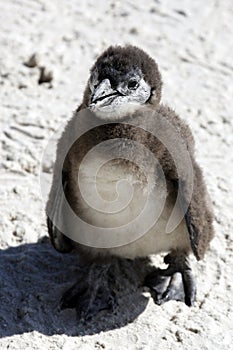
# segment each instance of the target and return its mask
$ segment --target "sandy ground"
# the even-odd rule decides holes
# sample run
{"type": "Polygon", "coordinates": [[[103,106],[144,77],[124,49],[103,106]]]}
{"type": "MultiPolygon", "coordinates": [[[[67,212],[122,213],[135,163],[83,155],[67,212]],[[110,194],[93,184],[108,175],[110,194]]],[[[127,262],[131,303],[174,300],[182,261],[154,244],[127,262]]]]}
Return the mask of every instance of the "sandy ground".
{"type": "MultiPolygon", "coordinates": [[[[233,279],[232,258],[233,253],[232,238],[233,182],[232,151],[233,131],[232,106],[233,86],[232,82],[233,66],[232,62],[233,42],[233,5],[231,1],[208,0],[184,1],[147,1],[145,6],[142,1],[98,1],[92,1],[0,0],[0,120],[1,124],[0,147],[1,152],[0,173],[1,214],[0,227],[0,349],[173,349],[231,349],[233,340],[232,283],[233,279]],[[58,254],[45,239],[40,240],[46,233],[44,206],[40,192],[40,165],[44,147],[55,130],[71,116],[73,111],[80,102],[90,67],[98,54],[109,45],[131,43],[143,48],[157,60],[164,80],[163,101],[171,106],[191,125],[196,141],[198,159],[203,168],[210,193],[214,204],[216,236],[204,261],[193,264],[198,286],[197,302],[192,309],[179,302],[170,302],[162,306],[155,305],[152,298],[138,285],[143,273],[132,263],[129,268],[130,272],[122,284],[118,312],[114,315],[103,312],[88,324],[80,324],[73,310],[59,311],[57,305],[62,293],[73,283],[80,268],[76,256],[58,254]],[[53,71],[54,77],[52,83],[38,85],[39,68],[28,68],[23,64],[35,51],[40,55],[40,64],[53,71]]],[[[51,179],[52,165],[48,163],[46,171],[51,179]]]]}

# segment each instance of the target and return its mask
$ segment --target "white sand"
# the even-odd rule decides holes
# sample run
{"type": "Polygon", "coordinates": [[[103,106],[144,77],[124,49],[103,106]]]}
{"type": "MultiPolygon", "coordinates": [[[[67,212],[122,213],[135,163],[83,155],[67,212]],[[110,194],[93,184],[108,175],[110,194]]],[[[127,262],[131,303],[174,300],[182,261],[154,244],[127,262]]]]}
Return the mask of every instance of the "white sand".
{"type": "MultiPolygon", "coordinates": [[[[0,257],[0,349],[173,349],[231,349],[233,340],[232,286],[233,276],[232,259],[233,163],[232,143],[233,139],[232,101],[233,1],[202,0],[190,1],[147,1],[145,6],[142,1],[92,1],[0,0],[0,90],[1,152],[0,175],[1,184],[0,257]],[[47,141],[57,127],[71,116],[72,112],[80,102],[90,67],[98,54],[109,45],[118,43],[133,43],[144,49],[156,59],[160,67],[164,80],[163,101],[171,106],[191,125],[196,141],[198,159],[203,168],[214,205],[216,220],[216,236],[204,261],[193,264],[198,286],[197,302],[192,309],[179,302],[170,302],[162,306],[156,306],[148,294],[142,295],[142,290],[136,286],[141,271],[131,273],[132,281],[126,282],[125,289],[121,294],[118,313],[114,316],[104,312],[86,326],[77,322],[74,310],[58,311],[57,304],[64,290],[74,283],[79,267],[74,256],[58,254],[48,243],[37,243],[38,239],[46,234],[44,204],[41,200],[39,178],[40,161],[47,141]],[[37,85],[39,70],[22,65],[35,51],[41,55],[41,63],[55,72],[51,89],[48,84],[37,85]]],[[[48,172],[51,177],[51,164],[48,164],[48,172]]]]}

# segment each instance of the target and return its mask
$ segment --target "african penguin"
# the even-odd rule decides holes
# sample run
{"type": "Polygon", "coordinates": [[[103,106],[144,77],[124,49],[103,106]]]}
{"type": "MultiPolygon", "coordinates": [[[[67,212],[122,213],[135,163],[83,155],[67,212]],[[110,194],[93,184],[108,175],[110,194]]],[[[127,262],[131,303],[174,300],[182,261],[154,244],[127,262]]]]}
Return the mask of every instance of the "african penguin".
{"type": "MultiPolygon", "coordinates": [[[[155,274],[146,278],[145,282],[152,290],[157,291],[157,299],[158,303],[172,299],[180,300],[173,289],[174,277],[179,272],[182,276],[185,303],[190,306],[195,302],[196,288],[188,257],[192,252],[198,260],[202,259],[214,234],[212,208],[201,170],[195,159],[193,137],[189,127],[172,109],[160,103],[162,84],[161,76],[156,63],[149,55],[139,48],[130,45],[125,47],[111,46],[98,57],[90,72],[82,103],[68,123],[58,143],[53,181],[46,208],[48,229],[52,244],[60,252],[75,251],[87,261],[100,263],[113,257],[134,259],[164,252],[168,253],[164,260],[168,265],[167,269],[157,269],[155,274]],[[74,214],[93,227],[107,229],[112,227],[116,228],[126,225],[130,222],[125,234],[128,240],[125,244],[116,244],[112,246],[90,245],[83,243],[88,235],[88,229],[81,231],[64,203],[64,195],[74,214]],[[170,280],[169,285],[160,296],[155,284],[166,276],[170,280]],[[103,202],[99,208],[95,208],[95,193],[96,187],[103,202]],[[168,222],[172,215],[178,223],[166,233],[168,222]],[[145,205],[147,209],[143,219],[135,221],[145,205]],[[117,191],[118,182],[125,178],[133,191],[133,197],[126,182],[121,182],[117,191]],[[81,237],[81,241],[75,239],[76,233],[81,237]],[[148,185],[147,175],[150,183],[148,192],[146,189],[148,185]],[[155,158],[159,162],[152,165],[155,158]],[[141,164],[146,172],[140,169],[141,164]],[[186,168],[192,168],[190,173],[186,168]],[[160,197],[160,192],[166,195],[160,197]],[[92,150],[96,151],[91,155],[92,150]]],[[[64,295],[62,302],[63,308],[80,303],[80,280],[79,283],[64,295]]],[[[85,281],[86,289],[81,294],[90,293],[90,287],[85,281]]],[[[113,241],[117,235],[117,228],[113,234],[113,241]]]]}

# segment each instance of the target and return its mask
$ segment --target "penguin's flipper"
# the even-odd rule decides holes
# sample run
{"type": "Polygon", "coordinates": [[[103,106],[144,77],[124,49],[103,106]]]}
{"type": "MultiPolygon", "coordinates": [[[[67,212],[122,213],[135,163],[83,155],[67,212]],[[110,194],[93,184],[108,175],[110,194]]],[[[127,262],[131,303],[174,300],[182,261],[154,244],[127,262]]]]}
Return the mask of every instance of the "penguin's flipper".
{"type": "MultiPolygon", "coordinates": [[[[56,227],[55,223],[59,221],[56,220],[62,220],[62,208],[63,202],[62,202],[64,195],[63,190],[64,192],[67,185],[67,177],[65,172],[63,172],[62,175],[62,183],[59,184],[56,189],[56,193],[54,193],[53,198],[52,205],[50,205],[51,209],[48,214],[48,209],[47,212],[47,223],[48,231],[50,238],[52,244],[56,250],[63,253],[67,253],[73,250],[73,248],[72,241],[66,236],[56,227]]],[[[53,187],[53,191],[55,191],[54,189],[53,187]]],[[[50,201],[51,203],[51,198],[50,201]]]]}
{"type": "Polygon", "coordinates": [[[210,242],[214,235],[213,222],[213,214],[212,207],[204,180],[202,172],[200,168],[197,163],[193,161],[193,187],[191,199],[188,204],[185,195],[185,193],[189,191],[189,189],[187,189],[187,185],[184,180],[179,182],[179,200],[181,208],[184,212],[184,216],[186,223],[189,236],[190,244],[193,252],[197,260],[199,260],[203,258],[208,247],[210,242]]]}

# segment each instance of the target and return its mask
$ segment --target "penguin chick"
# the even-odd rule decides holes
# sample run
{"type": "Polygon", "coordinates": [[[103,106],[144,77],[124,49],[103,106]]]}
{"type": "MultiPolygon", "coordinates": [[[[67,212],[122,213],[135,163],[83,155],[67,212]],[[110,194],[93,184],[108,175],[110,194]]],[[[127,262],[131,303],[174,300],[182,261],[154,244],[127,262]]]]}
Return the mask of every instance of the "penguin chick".
{"type": "MultiPolygon", "coordinates": [[[[203,258],[213,236],[213,214],[202,172],[195,160],[193,137],[189,127],[168,107],[160,104],[162,83],[161,76],[155,61],[142,50],[133,46],[111,46],[99,57],[92,68],[82,103],[68,123],[58,144],[53,181],[46,209],[48,230],[53,246],[60,252],[76,251],[93,266],[93,262],[97,262],[99,267],[104,258],[110,261],[115,257],[134,259],[164,252],[168,253],[164,260],[168,265],[167,269],[158,269],[145,279],[145,284],[150,287],[158,304],[172,299],[182,300],[189,306],[193,305],[196,293],[195,283],[188,257],[192,252],[198,260],[203,258]],[[156,188],[162,187],[166,184],[165,204],[155,223],[143,234],[126,244],[104,247],[91,246],[77,242],[74,238],[79,229],[65,208],[63,194],[75,214],[95,227],[119,227],[138,217],[143,206],[147,201],[148,215],[136,225],[132,225],[127,232],[127,236],[133,235],[139,229],[144,233],[146,226],[160,206],[161,199],[156,188]],[[113,193],[116,193],[116,185],[119,180],[127,178],[134,190],[135,200],[119,213],[109,213],[108,208],[114,200],[113,193]],[[100,193],[106,200],[102,210],[93,209],[85,200],[81,191],[91,198],[93,185],[96,181],[100,193]],[[167,224],[177,203],[177,215],[182,214],[182,220],[169,234],[165,233],[167,224]],[[100,147],[94,157],[88,160],[86,166],[81,168],[83,160],[88,152],[108,140],[111,145],[106,149],[100,147]],[[147,180],[140,170],[140,164],[145,164],[151,180],[150,195],[145,191],[147,180]],[[159,174],[158,167],[151,167],[151,154],[158,160],[165,177],[165,183],[159,174]],[[97,158],[106,163],[100,170],[97,177],[93,169],[97,158]],[[185,152],[188,152],[192,171],[192,183],[185,162],[185,152]],[[176,287],[176,279],[177,273],[181,274],[183,295],[176,287]],[[77,120],[79,129],[88,131],[77,138],[77,120]],[[143,145],[136,153],[132,142],[143,145]],[[79,114],[86,110],[85,118],[80,121],[79,114]],[[166,125],[170,125],[175,132],[170,135],[166,125]],[[60,180],[60,168],[63,157],[62,168],[62,186],[60,180]],[[78,180],[80,175],[83,182],[82,191],[78,180]],[[63,223],[56,227],[57,220],[63,223]],[[70,148],[70,140],[75,140],[70,148]],[[120,142],[114,145],[116,138],[120,142]],[[124,160],[120,155],[124,152],[124,160]],[[109,155],[111,160],[107,161],[109,155]]],[[[75,307],[81,308],[82,300],[86,300],[82,308],[87,309],[86,299],[102,299],[100,310],[112,303],[112,299],[100,292],[103,277],[107,280],[108,269],[104,264],[104,272],[92,281],[95,285],[95,295],[90,297],[93,286],[88,282],[79,282],[66,293],[61,302],[62,307],[75,307]]],[[[122,206],[129,188],[123,186],[122,206]]],[[[104,289],[111,295],[111,287],[104,289]]],[[[81,232],[83,238],[88,232],[81,232]]]]}

